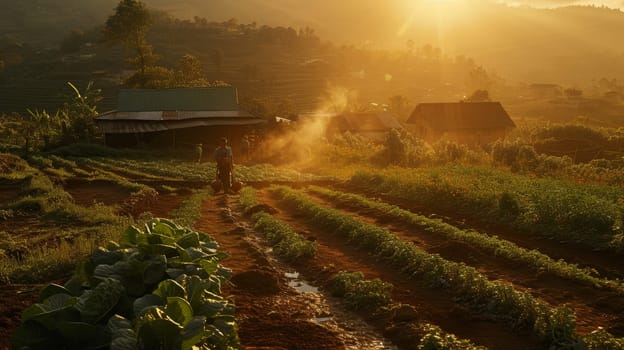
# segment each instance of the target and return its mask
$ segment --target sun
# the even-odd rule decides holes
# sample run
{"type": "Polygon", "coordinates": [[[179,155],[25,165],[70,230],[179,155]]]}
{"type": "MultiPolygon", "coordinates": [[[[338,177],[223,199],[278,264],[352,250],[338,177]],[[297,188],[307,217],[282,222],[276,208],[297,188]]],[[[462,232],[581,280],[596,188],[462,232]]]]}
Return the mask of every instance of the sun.
{"type": "Polygon", "coordinates": [[[433,25],[441,30],[448,25],[450,25],[461,19],[471,9],[470,2],[476,0],[401,0],[404,11],[406,16],[404,21],[397,31],[397,36],[402,36],[417,22],[434,22],[433,25]]]}

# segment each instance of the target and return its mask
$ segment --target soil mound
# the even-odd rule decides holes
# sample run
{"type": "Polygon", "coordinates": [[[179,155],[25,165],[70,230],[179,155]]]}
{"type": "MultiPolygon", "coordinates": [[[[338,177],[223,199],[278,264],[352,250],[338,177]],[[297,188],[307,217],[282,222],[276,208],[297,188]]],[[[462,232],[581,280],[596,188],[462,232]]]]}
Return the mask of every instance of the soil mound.
{"type": "Polygon", "coordinates": [[[277,276],[266,271],[255,270],[251,270],[236,274],[230,279],[237,289],[256,295],[268,295],[277,294],[280,290],[280,282],[277,276]]]}

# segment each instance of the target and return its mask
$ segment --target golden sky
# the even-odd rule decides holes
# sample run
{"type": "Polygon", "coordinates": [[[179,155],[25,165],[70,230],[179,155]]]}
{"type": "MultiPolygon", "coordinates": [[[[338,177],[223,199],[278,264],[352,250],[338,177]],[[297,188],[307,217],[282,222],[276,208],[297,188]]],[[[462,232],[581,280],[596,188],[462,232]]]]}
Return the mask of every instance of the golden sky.
{"type": "Polygon", "coordinates": [[[624,0],[558,0],[504,0],[504,2],[513,4],[535,6],[555,6],[578,5],[593,5],[602,6],[602,5],[614,8],[624,8],[624,0]]]}

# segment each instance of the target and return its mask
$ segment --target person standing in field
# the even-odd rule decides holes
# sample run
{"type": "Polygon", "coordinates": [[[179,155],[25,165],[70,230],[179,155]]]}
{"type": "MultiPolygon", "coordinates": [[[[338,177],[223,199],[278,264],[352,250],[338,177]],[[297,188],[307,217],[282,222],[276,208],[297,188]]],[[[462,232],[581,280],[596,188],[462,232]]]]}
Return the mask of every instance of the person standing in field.
{"type": "Polygon", "coordinates": [[[197,162],[200,163],[201,163],[202,156],[203,152],[203,144],[201,143],[197,144],[196,145],[196,150],[197,162]]]}
{"type": "Polygon", "coordinates": [[[214,154],[214,158],[216,162],[217,167],[216,172],[217,179],[221,181],[223,186],[224,193],[229,194],[231,193],[230,186],[231,188],[231,178],[233,167],[233,158],[232,149],[228,145],[227,137],[222,137],[219,142],[219,146],[215,149],[214,154]]]}
{"type": "Polygon", "coordinates": [[[241,151],[243,158],[245,161],[249,161],[250,159],[250,150],[251,144],[250,146],[250,141],[247,135],[244,135],[241,140],[241,151]]]}

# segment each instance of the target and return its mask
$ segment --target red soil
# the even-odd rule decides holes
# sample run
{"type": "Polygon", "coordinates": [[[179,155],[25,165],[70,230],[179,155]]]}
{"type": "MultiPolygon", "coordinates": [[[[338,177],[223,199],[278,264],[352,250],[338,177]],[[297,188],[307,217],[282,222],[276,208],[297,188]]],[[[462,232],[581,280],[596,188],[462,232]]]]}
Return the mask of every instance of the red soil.
{"type": "MultiPolygon", "coordinates": [[[[398,269],[377,261],[366,253],[356,249],[331,233],[320,230],[311,225],[306,224],[307,218],[292,214],[289,208],[283,206],[264,193],[259,193],[259,200],[281,210],[275,217],[286,222],[294,229],[308,238],[315,241],[317,245],[317,255],[312,261],[299,267],[299,271],[311,280],[327,281],[328,276],[341,271],[361,271],[367,279],[379,278],[394,285],[392,300],[414,306],[418,312],[421,321],[433,323],[462,338],[470,339],[474,342],[492,349],[539,349],[543,347],[538,340],[525,331],[513,330],[501,322],[495,321],[486,315],[478,315],[460,304],[454,302],[452,297],[443,291],[427,288],[417,281],[401,273],[398,269]]],[[[382,329],[385,328],[386,334],[390,334],[392,327],[381,325],[382,329]]]]}

